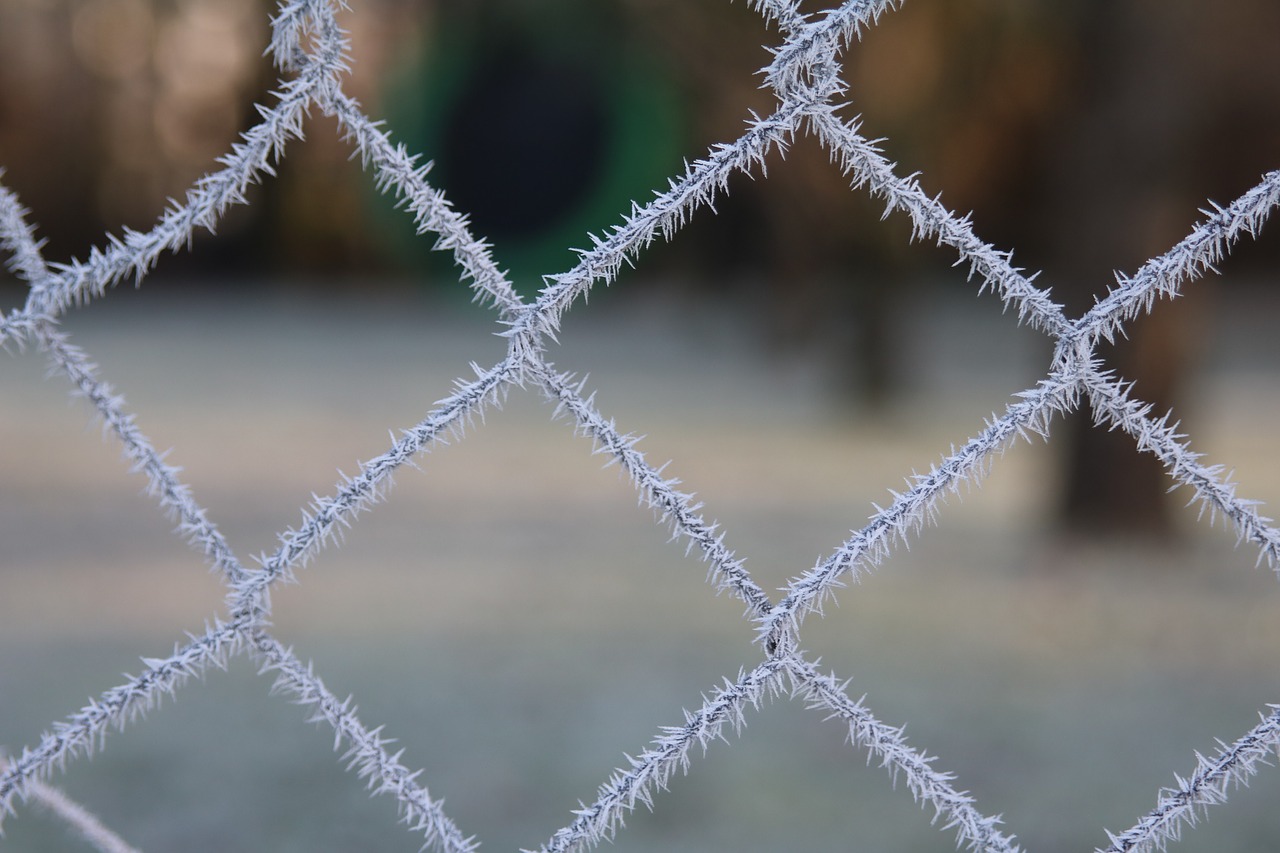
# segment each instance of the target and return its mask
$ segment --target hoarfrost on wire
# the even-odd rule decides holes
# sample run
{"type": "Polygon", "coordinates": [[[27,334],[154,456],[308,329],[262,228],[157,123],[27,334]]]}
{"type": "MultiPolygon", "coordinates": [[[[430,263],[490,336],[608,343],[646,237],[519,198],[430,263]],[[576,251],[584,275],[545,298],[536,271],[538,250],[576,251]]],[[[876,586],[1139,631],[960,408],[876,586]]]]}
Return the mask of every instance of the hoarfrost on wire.
{"type": "MultiPolygon", "coordinates": [[[[851,743],[906,786],[963,847],[977,851],[1017,851],[1017,843],[896,727],[881,722],[838,676],[823,672],[800,648],[802,623],[850,580],[872,568],[934,518],[945,495],[982,479],[992,459],[1012,442],[1048,436],[1053,418],[1088,401],[1100,424],[1129,433],[1139,448],[1156,456],[1212,517],[1223,517],[1272,569],[1280,556],[1280,534],[1215,466],[1204,466],[1168,416],[1159,417],[1095,356],[1095,346],[1214,266],[1242,236],[1255,237],[1280,200],[1280,171],[1270,172],[1237,200],[1210,210],[1186,238],[1117,283],[1088,313],[1073,320],[1004,252],[979,239],[971,224],[924,191],[916,175],[901,175],[854,119],[842,117],[841,57],[899,0],[851,0],[820,12],[804,14],[795,0],[748,0],[784,40],[761,73],[778,100],[770,115],[749,117],[742,137],[711,148],[646,204],[635,203],[619,224],[596,237],[571,270],[550,275],[536,300],[524,301],[462,215],[428,180],[430,166],[403,148],[343,90],[349,45],[337,19],[337,0],[285,0],[272,19],[271,55],[283,73],[271,106],[259,106],[260,121],[148,231],[110,235],[83,260],[50,264],[17,196],[0,182],[0,243],[9,269],[30,285],[25,305],[0,316],[0,346],[37,347],[92,407],[181,534],[227,583],[227,609],[164,657],[143,658],[143,669],[52,726],[37,743],[0,761],[0,821],[24,800],[43,801],[100,850],[130,850],[126,843],[44,781],[68,762],[104,747],[108,733],[132,724],[191,678],[243,655],[274,676],[274,690],[310,709],[310,720],[332,729],[335,747],[374,793],[393,797],[407,826],[435,851],[470,851],[478,845],[447,814],[381,732],[360,722],[353,700],[334,697],[316,673],[270,633],[270,589],[302,568],[388,491],[393,473],[448,437],[459,437],[513,387],[535,386],[556,403],[556,411],[628,474],[642,500],[709,564],[712,586],[740,597],[756,631],[763,659],[709,690],[679,724],[664,726],[538,849],[560,851],[591,847],[613,837],[636,804],[655,807],[654,794],[712,744],[743,727],[747,712],[772,696],[792,696],[847,724],[851,743]],[[811,133],[825,146],[854,191],[865,191],[911,223],[913,238],[949,247],[977,281],[1054,342],[1054,358],[1042,379],[893,499],[829,556],[792,578],[776,602],[756,583],[699,502],[597,408],[584,382],[554,368],[544,348],[578,298],[611,281],[657,238],[671,239],[698,209],[710,207],[736,173],[764,175],[766,157],[787,147],[798,133],[811,133]],[[89,358],[57,324],[60,317],[128,278],[142,283],[162,253],[188,248],[197,228],[212,231],[231,205],[245,204],[248,187],[271,177],[313,107],[334,118],[380,189],[395,196],[436,249],[451,254],[476,301],[495,308],[509,349],[504,359],[457,381],[453,391],[326,497],[315,498],[297,527],[280,532],[279,549],[246,568],[174,467],[167,465],[89,358]]],[[[1270,708],[1254,728],[1210,757],[1197,755],[1193,772],[1158,794],[1156,805],[1129,829],[1112,835],[1108,852],[1161,849],[1257,770],[1280,745],[1280,711],[1270,708]]]]}

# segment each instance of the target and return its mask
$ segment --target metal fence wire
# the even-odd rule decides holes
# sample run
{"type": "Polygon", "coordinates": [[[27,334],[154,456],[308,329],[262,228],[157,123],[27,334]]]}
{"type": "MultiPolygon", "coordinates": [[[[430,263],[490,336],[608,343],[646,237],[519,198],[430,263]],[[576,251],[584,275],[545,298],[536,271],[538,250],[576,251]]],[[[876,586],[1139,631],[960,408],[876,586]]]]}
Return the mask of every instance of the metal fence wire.
{"type": "MultiPolygon", "coordinates": [[[[842,54],[897,5],[891,0],[852,0],[819,12],[802,13],[795,0],[750,0],[749,5],[784,36],[762,76],[778,100],[770,115],[750,117],[739,139],[712,147],[649,202],[634,205],[621,224],[604,233],[568,272],[549,276],[535,300],[522,299],[460,213],[427,181],[427,169],[343,90],[348,48],[335,0],[286,0],[273,17],[270,53],[281,72],[274,103],[232,149],[146,232],[128,231],[66,265],[48,262],[16,194],[0,186],[0,236],[10,270],[30,284],[25,304],[0,317],[0,343],[41,350],[102,418],[165,511],[177,516],[180,533],[226,580],[226,608],[168,657],[144,658],[144,669],[51,726],[40,740],[8,758],[0,773],[0,818],[32,799],[42,799],[106,851],[130,848],[47,783],[57,770],[108,745],[107,732],[137,723],[143,711],[209,668],[244,655],[275,675],[277,691],[308,707],[343,747],[348,763],[377,793],[397,800],[404,822],[434,851],[469,851],[479,846],[470,829],[456,824],[427,787],[428,774],[404,767],[380,728],[370,727],[268,628],[271,588],[294,575],[388,490],[392,473],[473,420],[513,385],[539,387],[628,474],[643,500],[709,563],[711,586],[742,599],[761,654],[736,676],[710,689],[680,726],[664,727],[539,849],[545,852],[587,848],[613,837],[637,804],[655,807],[654,795],[708,743],[741,724],[745,711],[770,695],[792,696],[845,722],[853,746],[906,782],[912,794],[962,846],[975,851],[1015,851],[1019,843],[922,751],[847,692],[843,678],[821,670],[801,646],[802,627],[842,586],[879,562],[938,512],[945,494],[982,477],[993,456],[1020,439],[1048,435],[1052,418],[1088,402],[1100,425],[1127,434],[1213,515],[1221,516],[1274,568],[1280,552],[1280,532],[1235,490],[1221,468],[1203,464],[1168,419],[1158,417],[1100,360],[1095,348],[1210,268],[1243,236],[1253,238],[1280,200],[1280,171],[1274,171],[1227,206],[1214,206],[1185,238],[1117,283],[1084,315],[1072,318],[1021,270],[909,176],[903,176],[839,109],[847,94],[839,73],[842,54]],[[652,240],[674,236],[696,210],[710,206],[736,171],[762,176],[765,158],[803,132],[817,137],[852,185],[910,220],[914,237],[950,247],[976,280],[1054,344],[1051,366],[1041,379],[901,493],[817,565],[794,576],[778,599],[768,595],[673,476],[649,463],[636,442],[598,409],[579,381],[553,368],[544,351],[567,311],[592,288],[612,281],[624,264],[639,263],[652,240]],[[246,566],[173,468],[164,461],[86,356],[59,326],[60,317],[130,277],[142,280],[163,253],[182,250],[196,229],[213,229],[230,206],[245,203],[248,186],[270,177],[313,106],[337,121],[379,186],[398,197],[422,234],[434,235],[436,248],[451,253],[477,300],[492,307],[507,347],[504,358],[464,379],[419,422],[304,511],[304,522],[279,534],[280,547],[254,567],[246,566]]],[[[1111,835],[1110,852],[1161,848],[1257,770],[1280,745],[1280,709],[1267,707],[1256,726],[1193,764],[1130,828],[1111,835]]]]}

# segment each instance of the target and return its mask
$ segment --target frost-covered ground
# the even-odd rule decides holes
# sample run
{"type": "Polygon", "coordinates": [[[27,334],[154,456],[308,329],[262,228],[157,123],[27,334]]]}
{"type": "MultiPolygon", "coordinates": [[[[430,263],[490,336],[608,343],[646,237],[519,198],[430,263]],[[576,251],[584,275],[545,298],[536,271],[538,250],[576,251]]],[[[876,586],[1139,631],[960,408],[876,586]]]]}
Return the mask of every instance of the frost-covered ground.
{"type": "MultiPolygon", "coordinates": [[[[277,630],[339,695],[354,693],[368,725],[384,723],[457,822],[492,851],[538,846],[625,760],[723,678],[760,659],[738,601],[713,594],[697,556],[686,557],[619,476],[530,390],[400,477],[389,499],[273,597],[277,630]]],[[[1280,587],[1221,528],[1193,527],[1166,548],[1061,542],[1048,528],[1055,446],[1021,444],[996,461],[983,488],[949,503],[933,527],[804,629],[805,646],[929,753],[1033,851],[1092,850],[1153,805],[1159,787],[1194,769],[1194,755],[1243,734],[1269,702],[1280,702],[1280,587]]],[[[900,347],[909,389],[887,412],[863,413],[828,400],[829,367],[755,348],[756,319],[700,301],[605,292],[567,316],[557,366],[589,374],[600,407],[699,495],[767,590],[829,553],[907,476],[968,437],[1048,365],[1047,346],[989,299],[922,287],[900,347]]],[[[158,287],[119,293],[64,323],[138,415],[139,425],[171,457],[243,559],[269,549],[310,497],[385,448],[388,430],[411,426],[473,361],[488,367],[503,351],[486,311],[461,303],[296,296],[179,298],[158,287]]],[[[221,585],[182,544],[65,387],[31,351],[0,364],[0,743],[12,751],[37,741],[40,731],[221,612],[221,585]]],[[[333,758],[327,738],[238,658],[229,671],[208,676],[54,780],[144,850],[415,850],[420,843],[333,758]]],[[[841,727],[783,698],[755,713],[733,745],[718,744],[619,837],[621,850],[953,850],[953,836],[932,828],[904,790],[844,743],[841,727]]],[[[1266,333],[1278,304],[1249,291],[1222,295],[1204,326],[1213,333],[1183,421],[1195,447],[1236,469],[1242,495],[1280,505],[1279,344],[1266,333]]],[[[1247,852],[1276,846],[1280,771],[1269,770],[1213,813],[1183,849],[1247,852]]],[[[29,809],[5,824],[4,851],[75,849],[59,827],[29,809]]]]}

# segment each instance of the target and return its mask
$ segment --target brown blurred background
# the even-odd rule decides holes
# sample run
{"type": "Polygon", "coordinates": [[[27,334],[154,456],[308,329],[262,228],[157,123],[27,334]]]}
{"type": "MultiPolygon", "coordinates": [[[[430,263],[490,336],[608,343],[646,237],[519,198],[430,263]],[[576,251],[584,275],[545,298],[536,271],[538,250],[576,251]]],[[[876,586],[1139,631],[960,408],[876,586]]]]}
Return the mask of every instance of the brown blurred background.
{"type": "MultiPolygon", "coordinates": [[[[1227,203],[1280,163],[1279,6],[1267,0],[981,1],[964,5],[912,3],[891,14],[846,58],[851,107],[905,173],[914,171],[958,213],[973,211],[980,236],[1007,249],[1077,315],[1112,281],[1111,270],[1130,271],[1186,234],[1207,199],[1227,203]]],[[[587,231],[598,232],[713,143],[737,138],[750,108],[766,115],[773,101],[754,72],[770,58],[761,45],[780,41],[744,4],[690,4],[681,0],[421,2],[376,0],[345,16],[356,56],[349,89],[407,145],[435,161],[434,178],[487,238],[526,294],[536,291],[540,275],[569,267],[587,231]]],[[[270,4],[252,0],[12,0],[0,6],[0,161],[56,260],[81,256],[108,231],[149,227],[169,196],[179,198],[269,102],[275,75],[264,55],[270,4]]],[[[707,290],[757,306],[761,334],[773,347],[805,350],[837,366],[832,393],[876,406],[912,381],[895,345],[915,282],[947,274],[951,252],[911,245],[901,216],[880,223],[880,205],[853,191],[811,139],[799,139],[784,162],[775,157],[767,180],[736,179],[717,216],[702,213],[672,245],[651,249],[640,268],[669,287],[707,290]]],[[[453,273],[360,171],[329,119],[316,115],[279,170],[197,250],[163,262],[157,275],[218,281],[218,286],[302,276],[324,289],[452,288],[453,273]]],[[[1065,437],[1062,518],[1071,528],[1168,531],[1163,473],[1122,438],[1092,429],[1082,416],[1065,437]]],[[[1160,411],[1176,404],[1197,354],[1195,329],[1217,286],[1199,286],[1134,327],[1111,361],[1160,411]]],[[[1268,235],[1227,260],[1232,289],[1274,277],[1280,240],[1268,235]]],[[[5,281],[4,305],[22,298],[16,282],[5,281]]]]}

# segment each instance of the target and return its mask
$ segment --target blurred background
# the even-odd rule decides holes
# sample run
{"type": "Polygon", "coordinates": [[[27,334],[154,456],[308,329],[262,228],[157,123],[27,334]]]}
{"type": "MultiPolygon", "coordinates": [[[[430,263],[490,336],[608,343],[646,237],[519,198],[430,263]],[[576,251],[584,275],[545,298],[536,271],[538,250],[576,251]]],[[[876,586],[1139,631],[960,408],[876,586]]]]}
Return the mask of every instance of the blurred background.
{"type": "MultiPolygon", "coordinates": [[[[1196,520],[1158,466],[1084,416],[1056,422],[1053,443],[1013,447],[979,491],[947,506],[939,525],[806,631],[806,641],[889,722],[902,723],[1035,850],[1079,849],[1129,825],[1193,755],[1242,732],[1276,692],[1274,581],[1230,535],[1196,520]]],[[[390,500],[277,599],[279,633],[401,739],[462,824],[493,849],[537,845],[618,763],[717,681],[758,658],[735,602],[708,594],[702,566],[679,549],[535,394],[525,392],[400,481],[390,500]]],[[[699,494],[768,590],[834,549],[912,470],[923,470],[1044,373],[1050,346],[952,268],[951,251],[909,243],[909,225],[849,186],[813,139],[802,138],[761,177],[731,181],[730,195],[568,317],[556,364],[590,374],[602,408],[699,494]]],[[[1280,164],[1280,7],[1265,0],[906,4],[847,54],[850,110],[893,159],[1030,271],[1076,316],[1114,279],[1184,237],[1209,199],[1226,204],[1280,164]]],[[[331,120],[317,112],[269,181],[143,284],[68,315],[63,326],[95,357],[246,559],[298,518],[298,508],[423,415],[455,378],[501,357],[491,318],[360,168],[331,120]]],[[[365,2],[343,15],[355,57],[348,90],[402,142],[435,162],[432,174],[528,296],[628,208],[774,102],[756,73],[782,38],[741,2],[365,2]]],[[[51,262],[83,256],[109,232],[148,228],[272,101],[266,4],[257,0],[9,0],[0,6],[0,178],[30,210],[51,262]]],[[[0,743],[13,750],[218,611],[222,594],[87,421],[31,351],[0,370],[0,743]]],[[[406,849],[414,842],[332,762],[323,732],[303,727],[241,660],[59,780],[143,848],[406,849]]],[[[833,837],[873,849],[942,850],[952,845],[803,707],[780,699],[622,837],[631,849],[827,849],[833,837]]],[[[1280,501],[1273,425],[1280,410],[1274,323],[1280,244],[1272,228],[1141,323],[1107,357],[1143,399],[1174,410],[1207,460],[1235,466],[1242,496],[1280,501]]],[[[1196,849],[1257,850],[1275,843],[1267,775],[1194,836],[1196,849]]],[[[61,828],[24,815],[6,823],[8,849],[67,849],[61,828]]],[[[25,285],[0,272],[0,309],[21,305],[25,285]]]]}
{"type": "MultiPolygon", "coordinates": [[[[892,15],[847,61],[852,105],[893,158],[959,212],[975,211],[979,234],[1037,271],[1074,316],[1113,280],[1186,234],[1207,200],[1230,201],[1276,164],[1280,117],[1268,107],[1280,86],[1280,60],[1269,45],[1280,11],[1270,2],[983,2],[950,10],[922,3],[892,15]]],[[[651,0],[624,2],[378,2],[346,17],[356,58],[348,88],[407,145],[435,162],[433,178],[488,239],[527,295],[538,290],[541,275],[570,267],[588,232],[600,232],[711,144],[738,137],[750,108],[767,115],[773,100],[754,73],[768,58],[758,16],[742,6],[651,0]]],[[[52,259],[83,256],[105,231],[149,228],[168,198],[178,198],[257,116],[252,104],[269,102],[275,75],[264,55],[269,5],[258,0],[15,0],[0,10],[0,150],[8,183],[31,209],[52,259]]],[[[880,223],[880,205],[848,189],[814,141],[802,138],[768,181],[738,179],[718,216],[700,215],[681,239],[648,252],[641,276],[682,292],[727,293],[758,308],[762,339],[784,351],[804,351],[834,366],[832,394],[876,407],[912,381],[896,346],[916,281],[946,274],[951,252],[910,246],[900,217],[880,223]]],[[[217,281],[219,290],[304,275],[328,291],[426,289],[457,293],[453,269],[372,186],[327,118],[317,115],[274,179],[258,189],[250,206],[232,211],[207,249],[167,260],[158,274],[217,281]]],[[[1062,517],[1072,527],[1138,529],[1167,533],[1162,473],[1129,451],[1130,443],[1072,424],[1061,498],[1062,517]]],[[[1216,284],[1137,325],[1114,362],[1160,410],[1177,404],[1198,354],[1190,330],[1215,298],[1216,284]]],[[[1278,255],[1270,235],[1231,258],[1232,288],[1246,288],[1278,255]]]]}

